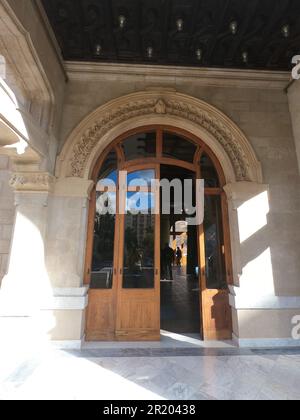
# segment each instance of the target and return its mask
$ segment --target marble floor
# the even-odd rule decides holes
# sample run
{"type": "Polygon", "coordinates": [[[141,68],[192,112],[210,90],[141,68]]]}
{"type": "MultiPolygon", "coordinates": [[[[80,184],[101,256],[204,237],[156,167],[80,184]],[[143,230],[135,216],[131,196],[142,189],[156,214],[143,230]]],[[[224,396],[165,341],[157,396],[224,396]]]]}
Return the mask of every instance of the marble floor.
{"type": "Polygon", "coordinates": [[[230,343],[226,343],[207,346],[198,344],[196,339],[185,340],[186,337],[164,337],[162,343],[118,344],[109,343],[94,345],[86,345],[81,351],[67,350],[57,350],[48,348],[22,349],[3,347],[0,351],[0,400],[37,400],[41,399],[54,400],[167,400],[171,399],[180,400],[300,400],[300,349],[280,350],[237,349],[230,343]]]}

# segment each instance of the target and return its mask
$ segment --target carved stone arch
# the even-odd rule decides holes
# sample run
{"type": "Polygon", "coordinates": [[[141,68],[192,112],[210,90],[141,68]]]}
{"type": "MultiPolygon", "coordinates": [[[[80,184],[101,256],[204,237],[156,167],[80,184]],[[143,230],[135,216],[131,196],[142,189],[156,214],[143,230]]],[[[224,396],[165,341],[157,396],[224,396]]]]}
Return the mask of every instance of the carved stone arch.
{"type": "Polygon", "coordinates": [[[105,148],[119,135],[129,130],[147,125],[160,124],[182,128],[197,136],[209,146],[219,160],[224,171],[227,183],[245,181],[262,183],[262,173],[261,166],[250,143],[240,129],[224,114],[212,106],[202,101],[180,93],[174,92],[147,91],[128,95],[112,101],[96,110],[89,116],[75,129],[66,142],[58,161],[57,174],[58,178],[78,178],[89,179],[95,163],[105,148]]]}

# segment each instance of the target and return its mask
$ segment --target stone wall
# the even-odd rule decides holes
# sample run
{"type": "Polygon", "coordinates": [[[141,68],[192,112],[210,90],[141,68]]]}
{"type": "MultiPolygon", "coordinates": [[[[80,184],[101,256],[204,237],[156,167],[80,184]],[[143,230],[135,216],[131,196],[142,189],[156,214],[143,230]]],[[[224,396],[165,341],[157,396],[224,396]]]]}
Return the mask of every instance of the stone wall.
{"type": "MultiPolygon", "coordinates": [[[[225,78],[222,87],[220,80],[213,86],[205,86],[203,80],[194,78],[156,77],[138,75],[122,76],[118,74],[81,75],[81,79],[75,74],[69,73],[70,79],[66,94],[61,135],[61,148],[72,130],[88,115],[98,107],[109,101],[127,94],[151,88],[151,86],[174,89],[202,100],[218,108],[231,118],[244,132],[251,143],[262,165],[263,171],[263,182],[269,186],[269,200],[270,210],[267,224],[241,245],[241,271],[256,261],[258,265],[260,257],[268,254],[269,262],[273,286],[272,293],[278,296],[287,296],[300,295],[300,263],[299,254],[300,232],[299,220],[300,216],[300,182],[287,95],[283,85],[279,88],[262,87],[254,84],[250,86],[236,79],[235,86],[226,86],[225,78]]],[[[253,281],[259,285],[264,283],[264,270],[253,281]]],[[[242,272],[238,273],[242,278],[242,272]]]]}
{"type": "Polygon", "coordinates": [[[299,167],[299,171],[300,169],[300,80],[293,82],[288,91],[289,104],[294,134],[294,136],[299,167]]]}
{"type": "MultiPolygon", "coordinates": [[[[81,72],[73,71],[69,65],[69,77],[64,108],[60,145],[61,150],[70,134],[84,118],[90,115],[94,110],[110,101],[131,93],[154,89],[156,92],[175,91],[192,96],[216,107],[228,116],[246,135],[262,165],[263,177],[263,185],[254,184],[250,189],[240,183],[228,187],[229,195],[231,187],[239,191],[240,197],[230,201],[230,214],[234,267],[235,287],[231,289],[231,304],[233,313],[234,335],[239,341],[240,345],[295,345],[295,341],[291,339],[292,318],[300,313],[300,260],[299,255],[300,233],[300,180],[288,98],[285,88],[290,76],[275,85],[267,79],[272,75],[264,76],[266,80],[251,80],[252,75],[234,75],[229,82],[226,71],[207,83],[202,77],[191,77],[184,75],[173,77],[171,68],[168,75],[155,75],[155,69],[133,72],[122,74],[123,68],[116,72],[108,72],[100,66],[86,73],[81,68],[81,72]]],[[[84,233],[85,223],[78,211],[77,221],[79,230],[84,233]]],[[[59,287],[63,287],[63,283],[58,280],[59,287]]],[[[68,203],[67,193],[64,201],[68,203]]]]}
{"type": "Polygon", "coordinates": [[[9,186],[10,173],[9,162],[8,157],[4,156],[0,156],[0,284],[1,286],[2,279],[6,273],[8,266],[8,259],[10,251],[12,232],[14,220],[14,197],[13,192],[9,186]]]}

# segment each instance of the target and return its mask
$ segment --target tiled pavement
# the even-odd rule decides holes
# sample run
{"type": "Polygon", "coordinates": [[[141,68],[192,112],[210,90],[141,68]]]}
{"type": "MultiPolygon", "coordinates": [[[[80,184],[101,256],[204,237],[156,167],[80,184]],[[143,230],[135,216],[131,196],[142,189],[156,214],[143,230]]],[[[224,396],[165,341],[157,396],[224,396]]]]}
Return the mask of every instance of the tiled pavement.
{"type": "Polygon", "coordinates": [[[0,362],[0,399],[66,399],[70,400],[85,399],[111,399],[139,400],[143,399],[210,400],[258,400],[262,399],[275,400],[300,399],[300,349],[282,350],[264,350],[236,349],[229,343],[208,348],[192,339],[187,344],[181,336],[181,342],[164,338],[162,343],[112,344],[87,345],[82,351],[68,351],[44,349],[27,351],[26,358],[23,351],[2,350],[0,362]]]}

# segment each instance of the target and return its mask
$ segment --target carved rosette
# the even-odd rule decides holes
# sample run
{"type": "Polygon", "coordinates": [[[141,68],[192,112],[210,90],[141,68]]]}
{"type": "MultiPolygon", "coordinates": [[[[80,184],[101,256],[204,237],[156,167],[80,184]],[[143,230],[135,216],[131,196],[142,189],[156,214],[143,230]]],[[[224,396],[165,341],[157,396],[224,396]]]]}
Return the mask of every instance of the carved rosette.
{"type": "Polygon", "coordinates": [[[20,192],[50,192],[53,190],[55,182],[55,177],[54,177],[48,173],[32,172],[28,173],[24,172],[22,173],[17,173],[13,174],[10,180],[10,185],[15,191],[20,192]]]}
{"type": "Polygon", "coordinates": [[[228,155],[235,170],[237,180],[242,181],[250,181],[249,168],[247,163],[247,159],[234,134],[222,121],[210,113],[203,110],[199,107],[184,102],[184,101],[158,97],[152,99],[135,101],[129,102],[107,113],[101,118],[82,136],[73,149],[73,153],[70,162],[69,171],[68,175],[72,177],[83,177],[85,169],[91,153],[103,136],[107,134],[111,129],[124,122],[140,116],[155,115],[164,115],[175,116],[190,121],[204,129],[214,137],[222,146],[228,155]]]}

